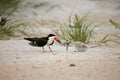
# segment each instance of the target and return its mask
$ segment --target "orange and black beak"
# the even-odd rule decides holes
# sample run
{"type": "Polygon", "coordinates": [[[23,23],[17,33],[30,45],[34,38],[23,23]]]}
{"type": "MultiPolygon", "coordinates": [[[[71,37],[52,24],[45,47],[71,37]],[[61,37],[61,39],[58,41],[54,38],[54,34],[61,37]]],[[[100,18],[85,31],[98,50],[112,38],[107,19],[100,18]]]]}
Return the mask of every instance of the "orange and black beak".
{"type": "Polygon", "coordinates": [[[61,45],[61,42],[56,35],[54,38],[54,40],[60,43],[61,45]]]}
{"type": "Polygon", "coordinates": [[[56,41],[59,42],[61,45],[61,41],[59,40],[56,41]]]}

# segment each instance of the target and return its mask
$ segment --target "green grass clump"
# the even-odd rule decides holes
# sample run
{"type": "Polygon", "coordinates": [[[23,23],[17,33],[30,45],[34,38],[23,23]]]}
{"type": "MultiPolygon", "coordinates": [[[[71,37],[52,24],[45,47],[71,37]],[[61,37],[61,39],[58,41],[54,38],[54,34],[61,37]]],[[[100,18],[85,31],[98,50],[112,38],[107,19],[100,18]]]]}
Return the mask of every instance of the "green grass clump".
{"type": "Polygon", "coordinates": [[[0,0],[0,16],[9,16],[18,9],[19,6],[21,2],[21,0],[0,0]]]}
{"type": "Polygon", "coordinates": [[[88,14],[86,14],[82,16],[81,17],[77,15],[74,16],[73,21],[70,16],[69,21],[69,23],[67,24],[61,25],[59,29],[59,31],[58,31],[54,29],[54,32],[59,36],[64,39],[69,41],[69,40],[82,42],[85,43],[89,42],[91,38],[92,36],[93,38],[93,30],[94,28],[92,24],[93,22],[88,19],[88,14]]]}
{"type": "Polygon", "coordinates": [[[9,39],[11,37],[16,35],[17,34],[22,34],[26,35],[25,29],[26,27],[24,26],[26,26],[24,22],[11,22],[9,23],[9,22],[4,25],[0,25],[0,40],[5,39],[9,39]]]}

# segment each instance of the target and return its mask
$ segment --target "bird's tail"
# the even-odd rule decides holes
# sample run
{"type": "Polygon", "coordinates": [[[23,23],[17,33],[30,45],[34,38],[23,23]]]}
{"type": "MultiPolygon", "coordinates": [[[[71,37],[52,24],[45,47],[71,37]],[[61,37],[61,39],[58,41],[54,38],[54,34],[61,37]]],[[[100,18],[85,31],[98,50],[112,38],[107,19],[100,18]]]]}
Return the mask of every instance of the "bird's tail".
{"type": "Polygon", "coordinates": [[[33,42],[37,40],[39,38],[24,38],[25,40],[32,41],[33,42]]]}
{"type": "Polygon", "coordinates": [[[34,37],[36,38],[24,38],[25,40],[32,41],[28,44],[32,46],[37,46],[36,41],[40,38],[34,37]]]}

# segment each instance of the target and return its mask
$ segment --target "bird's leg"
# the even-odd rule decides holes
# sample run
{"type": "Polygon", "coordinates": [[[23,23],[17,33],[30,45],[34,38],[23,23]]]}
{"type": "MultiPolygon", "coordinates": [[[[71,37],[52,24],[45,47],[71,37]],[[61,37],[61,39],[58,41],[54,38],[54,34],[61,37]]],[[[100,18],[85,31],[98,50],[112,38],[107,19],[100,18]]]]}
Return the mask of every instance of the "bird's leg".
{"type": "Polygon", "coordinates": [[[44,49],[44,47],[42,47],[43,52],[45,52],[44,49]]]}
{"type": "Polygon", "coordinates": [[[51,48],[49,47],[51,46],[48,46],[50,51],[52,52],[51,48]]]}

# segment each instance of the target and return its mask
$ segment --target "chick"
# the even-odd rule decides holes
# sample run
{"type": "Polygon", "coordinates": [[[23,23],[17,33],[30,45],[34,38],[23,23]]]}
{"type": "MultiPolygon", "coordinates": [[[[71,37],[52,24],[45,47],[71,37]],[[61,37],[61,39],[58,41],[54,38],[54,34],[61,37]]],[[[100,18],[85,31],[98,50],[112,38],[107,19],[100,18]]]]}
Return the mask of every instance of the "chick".
{"type": "Polygon", "coordinates": [[[85,44],[78,42],[75,43],[75,48],[74,52],[85,52],[87,50],[87,46],[85,44]]]}

